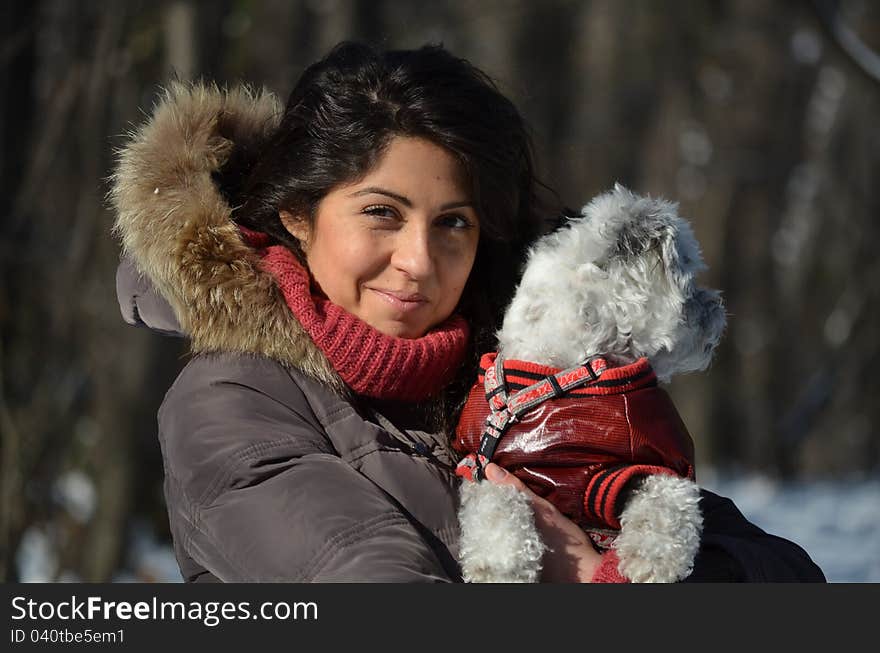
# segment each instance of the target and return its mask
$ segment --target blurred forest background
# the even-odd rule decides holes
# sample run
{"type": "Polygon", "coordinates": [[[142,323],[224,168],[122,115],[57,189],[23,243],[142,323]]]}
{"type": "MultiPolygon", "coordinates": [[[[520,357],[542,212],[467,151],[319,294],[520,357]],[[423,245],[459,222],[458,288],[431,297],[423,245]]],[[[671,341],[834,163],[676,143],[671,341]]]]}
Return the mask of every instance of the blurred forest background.
{"type": "Polygon", "coordinates": [[[532,126],[542,177],[573,208],[618,182],[638,191],[673,198],[694,225],[709,267],[704,282],[724,290],[730,325],[710,371],[676,380],[671,390],[697,444],[698,469],[741,470],[799,483],[857,478],[872,484],[880,472],[880,381],[872,370],[880,364],[880,167],[880,3],[854,0],[830,2],[575,0],[447,0],[432,2],[381,0],[306,0],[130,1],[13,0],[0,5],[0,271],[0,572],[2,579],[163,580],[162,564],[143,564],[146,549],[168,552],[169,537],[162,493],[162,464],[156,434],[156,409],[185,360],[186,343],[127,326],[121,321],[113,282],[120,249],[109,233],[113,218],[105,200],[115,148],[151,107],[161,86],[173,76],[264,85],[285,99],[303,69],[344,38],[360,39],[390,48],[410,48],[437,41],[487,71],[516,103],[532,126]]]}

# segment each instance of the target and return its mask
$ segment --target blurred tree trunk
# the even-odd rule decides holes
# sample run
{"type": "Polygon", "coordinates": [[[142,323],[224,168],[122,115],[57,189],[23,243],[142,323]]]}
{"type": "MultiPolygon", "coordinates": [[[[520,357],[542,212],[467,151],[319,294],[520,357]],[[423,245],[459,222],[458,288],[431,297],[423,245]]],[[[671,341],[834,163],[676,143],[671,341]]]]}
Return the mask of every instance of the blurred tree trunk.
{"type": "Polygon", "coordinates": [[[174,72],[177,77],[182,80],[191,80],[198,68],[197,55],[197,41],[198,35],[195,30],[196,10],[192,4],[183,0],[174,0],[167,3],[163,13],[163,34],[164,38],[166,67],[174,72]]]}
{"type": "Polygon", "coordinates": [[[12,212],[14,194],[22,179],[22,165],[15,159],[28,149],[33,112],[32,107],[34,90],[32,82],[36,60],[36,5],[29,3],[4,3],[0,9],[0,107],[0,212],[3,237],[0,241],[0,272],[3,282],[0,288],[0,370],[0,517],[0,581],[14,579],[14,558],[24,521],[24,489],[26,476],[21,465],[22,451],[26,446],[21,412],[16,405],[15,383],[8,379],[10,352],[15,336],[8,327],[18,309],[19,294],[9,284],[14,271],[20,268],[14,260],[14,253],[19,251],[24,227],[12,212]]]}
{"type": "MultiPolygon", "coordinates": [[[[108,580],[121,561],[136,475],[132,453],[133,434],[144,427],[131,421],[140,412],[132,409],[149,379],[150,360],[163,360],[155,353],[164,345],[157,340],[140,338],[129,330],[120,334],[113,275],[119,247],[110,237],[111,216],[104,206],[105,178],[111,164],[107,126],[123,127],[113,103],[116,84],[140,84],[120,77],[127,63],[120,55],[120,46],[129,17],[127,4],[45,2],[32,4],[35,48],[31,95],[24,87],[4,98],[17,97],[21,113],[36,117],[17,121],[30,144],[19,149],[21,178],[16,191],[2,194],[14,198],[4,223],[4,242],[17,245],[3,263],[7,301],[16,307],[3,322],[3,359],[4,423],[14,425],[13,437],[4,429],[4,469],[17,468],[19,476],[4,474],[4,490],[19,512],[3,513],[7,547],[4,563],[6,578],[15,578],[11,554],[27,529],[42,534],[51,542],[54,568],[46,573],[92,581],[108,580]]],[[[155,397],[165,389],[155,388],[146,393],[155,397]]],[[[146,426],[154,437],[154,417],[146,426]]],[[[27,74],[27,66],[13,69],[27,74]]]]}

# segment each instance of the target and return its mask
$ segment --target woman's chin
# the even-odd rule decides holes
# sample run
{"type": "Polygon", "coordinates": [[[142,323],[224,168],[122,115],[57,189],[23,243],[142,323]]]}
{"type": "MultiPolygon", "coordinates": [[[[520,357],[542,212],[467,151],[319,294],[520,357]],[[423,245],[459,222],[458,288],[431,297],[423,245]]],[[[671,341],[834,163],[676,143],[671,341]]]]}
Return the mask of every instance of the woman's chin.
{"type": "Polygon", "coordinates": [[[387,323],[381,327],[375,326],[376,329],[385,335],[397,338],[406,339],[416,339],[422,337],[427,331],[407,324],[393,323],[387,323]]]}
{"type": "Polygon", "coordinates": [[[398,319],[394,317],[384,317],[376,319],[365,320],[369,325],[384,335],[396,338],[407,339],[416,339],[425,335],[430,328],[421,321],[398,319]]]}

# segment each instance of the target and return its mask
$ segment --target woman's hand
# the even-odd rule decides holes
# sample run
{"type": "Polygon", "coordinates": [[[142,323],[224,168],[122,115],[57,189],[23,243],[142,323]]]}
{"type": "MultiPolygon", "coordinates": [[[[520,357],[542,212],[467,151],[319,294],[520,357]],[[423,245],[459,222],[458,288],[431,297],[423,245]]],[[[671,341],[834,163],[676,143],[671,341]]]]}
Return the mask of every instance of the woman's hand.
{"type": "Polygon", "coordinates": [[[485,468],[486,479],[497,485],[511,485],[528,495],[534,510],[537,527],[548,550],[543,556],[542,582],[590,582],[602,559],[601,554],[596,551],[586,534],[572,521],[563,514],[551,503],[532,492],[519,478],[493,463],[489,463],[485,468]]]}

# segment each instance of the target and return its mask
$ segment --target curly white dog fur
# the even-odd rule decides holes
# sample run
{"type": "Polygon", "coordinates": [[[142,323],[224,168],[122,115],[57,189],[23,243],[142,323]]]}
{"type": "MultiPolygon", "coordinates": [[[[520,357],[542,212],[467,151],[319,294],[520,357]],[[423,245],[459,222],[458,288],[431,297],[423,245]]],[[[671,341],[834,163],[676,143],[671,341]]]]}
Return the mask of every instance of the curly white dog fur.
{"type": "MultiPolygon", "coordinates": [[[[668,382],[674,374],[706,369],[727,322],[719,292],[696,287],[695,276],[706,267],[690,225],[678,215],[675,203],[636,195],[616,184],[614,190],[596,197],[562,228],[540,239],[530,250],[527,265],[498,335],[499,350],[505,358],[527,360],[563,369],[575,366],[593,354],[601,354],[617,364],[627,364],[647,356],[660,382],[668,382]]],[[[698,487],[689,480],[668,476],[648,477],[636,486],[621,516],[622,530],[614,545],[620,559],[619,571],[634,582],[673,582],[689,575],[699,544],[702,525],[698,487]]],[[[463,541],[461,560],[465,579],[477,582],[536,581],[540,576],[539,537],[529,505],[511,496],[510,503],[489,482],[464,484],[460,515],[463,541]]]]}
{"type": "Polygon", "coordinates": [[[655,475],[644,478],[627,503],[620,517],[622,528],[614,543],[620,562],[618,566],[619,571],[633,582],[646,583],[661,583],[674,582],[688,576],[693,569],[693,562],[699,548],[702,519],[698,504],[700,497],[698,485],[686,479],[668,475],[655,475]]]}
{"type": "Polygon", "coordinates": [[[538,581],[545,547],[535,527],[533,511],[525,494],[511,486],[499,486],[487,482],[483,483],[465,483],[462,487],[460,557],[467,562],[463,566],[463,577],[466,582],[533,583],[538,581]]]}

